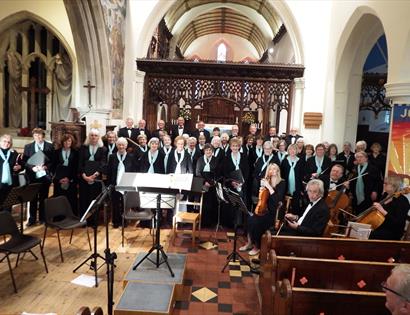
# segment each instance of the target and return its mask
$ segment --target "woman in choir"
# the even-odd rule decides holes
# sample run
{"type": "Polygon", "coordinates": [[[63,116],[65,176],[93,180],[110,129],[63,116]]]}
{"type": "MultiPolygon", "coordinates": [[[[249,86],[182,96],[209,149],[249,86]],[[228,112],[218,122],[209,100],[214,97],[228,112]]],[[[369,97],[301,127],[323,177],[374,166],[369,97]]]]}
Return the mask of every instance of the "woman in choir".
{"type": "Polygon", "coordinates": [[[192,165],[193,170],[195,171],[196,169],[196,165],[197,161],[201,155],[201,154],[197,148],[197,139],[194,137],[190,137],[188,140],[187,152],[189,155],[191,159],[192,165]]]}
{"type": "Polygon", "coordinates": [[[332,162],[337,160],[338,150],[337,145],[333,143],[331,144],[330,144],[326,153],[326,154],[330,159],[332,162]]]}
{"type": "Polygon", "coordinates": [[[258,158],[262,157],[264,149],[263,147],[264,141],[264,140],[263,136],[260,135],[256,137],[256,144],[255,144],[252,156],[250,163],[251,163],[254,165],[258,158]]]}
{"type": "Polygon", "coordinates": [[[211,144],[205,144],[204,149],[204,155],[199,158],[196,165],[196,169],[195,176],[204,178],[204,187],[206,192],[204,194],[202,217],[201,222],[203,226],[209,227],[217,222],[217,201],[215,186],[216,181],[219,177],[220,172],[217,159],[213,155],[213,148],[211,144]]]}
{"type": "Polygon", "coordinates": [[[213,148],[213,155],[216,159],[218,164],[218,166],[222,165],[225,156],[224,152],[221,147],[221,142],[219,136],[215,136],[217,137],[213,137],[211,141],[211,144],[213,148]]]}
{"type": "MultiPolygon", "coordinates": [[[[5,134],[0,137],[0,176],[1,180],[0,185],[0,204],[2,204],[11,190],[13,186],[18,186],[18,177],[17,173],[23,168],[19,164],[18,158],[19,154],[12,149],[12,138],[9,134],[5,134]]],[[[6,208],[6,210],[11,211],[11,208],[6,208]]]]}
{"type": "Polygon", "coordinates": [[[212,133],[212,135],[211,139],[217,136],[218,137],[220,137],[220,128],[218,127],[214,127],[212,133]]]}
{"type": "Polygon", "coordinates": [[[54,193],[54,197],[61,196],[66,196],[70,204],[74,214],[78,216],[78,199],[77,197],[78,191],[77,187],[78,183],[78,174],[79,152],[75,149],[76,143],[73,135],[66,133],[61,139],[60,148],[54,152],[53,164],[52,171],[54,175],[53,181],[54,193]]]}
{"type": "Polygon", "coordinates": [[[170,159],[170,154],[172,150],[172,141],[170,136],[168,135],[164,135],[163,140],[163,146],[160,150],[163,155],[164,164],[164,168],[165,172],[166,172],[169,159],[170,159]]]}
{"type": "MultiPolygon", "coordinates": [[[[137,162],[133,154],[134,153],[127,153],[128,142],[126,138],[120,137],[116,142],[117,152],[111,155],[110,156],[108,161],[107,176],[109,184],[114,186],[118,185],[123,173],[128,172],[137,172],[137,162]]],[[[120,191],[113,190],[111,196],[112,222],[113,228],[117,228],[121,225],[122,221],[122,215],[124,206],[123,201],[123,195],[120,191]]]]}
{"type": "Polygon", "coordinates": [[[156,173],[163,174],[165,173],[164,162],[164,155],[159,149],[159,138],[153,137],[148,141],[149,150],[142,155],[139,160],[139,172],[146,173],[156,173]]]}
{"type": "Polygon", "coordinates": [[[148,150],[147,141],[147,136],[144,134],[140,134],[137,139],[138,145],[134,150],[135,157],[138,159],[148,150]]]}
{"type": "MultiPolygon", "coordinates": [[[[368,159],[369,163],[376,167],[378,169],[380,178],[380,183],[383,183],[382,182],[384,178],[386,167],[386,155],[382,152],[382,148],[380,144],[376,142],[371,145],[370,150],[371,151],[368,155],[368,159]]],[[[381,184],[379,188],[378,191],[379,196],[383,190],[383,186],[381,184]]]]}
{"type": "Polygon", "coordinates": [[[168,160],[166,173],[185,174],[192,174],[193,172],[192,163],[191,159],[189,155],[185,149],[185,139],[181,136],[179,136],[174,139],[174,144],[175,148],[171,152],[168,160]]]}
{"type": "Polygon", "coordinates": [[[296,140],[297,150],[297,155],[299,158],[303,158],[305,154],[305,144],[304,139],[305,138],[301,137],[296,140]]]}
{"type": "Polygon", "coordinates": [[[277,156],[280,163],[282,163],[284,159],[285,159],[287,155],[287,151],[286,150],[287,144],[285,140],[280,140],[278,145],[278,149],[277,156]]]}
{"type": "Polygon", "coordinates": [[[301,211],[301,206],[300,204],[303,187],[302,183],[304,171],[304,167],[305,163],[297,157],[297,144],[293,144],[288,146],[288,155],[281,164],[281,173],[286,182],[286,193],[292,197],[291,208],[292,206],[292,213],[299,215],[301,211]]]}
{"type": "Polygon", "coordinates": [[[79,165],[78,163],[80,177],[79,188],[79,215],[81,216],[84,214],[92,200],[94,200],[100,193],[102,188],[101,181],[101,176],[102,172],[106,166],[107,150],[103,145],[98,129],[91,129],[84,143],[79,152],[79,165]]]}
{"type": "Polygon", "coordinates": [[[253,214],[248,220],[248,242],[238,250],[243,251],[249,251],[249,255],[253,256],[258,254],[260,250],[261,237],[265,232],[273,226],[275,219],[276,213],[279,203],[283,201],[285,193],[286,187],[285,181],[281,177],[280,167],[274,163],[268,166],[264,177],[261,181],[261,189],[267,189],[269,193],[266,212],[253,214]]]}
{"type": "Polygon", "coordinates": [[[276,136],[271,139],[274,139],[270,142],[272,142],[273,152],[276,156],[279,149],[278,148],[280,140],[279,137],[276,136]]]}
{"type": "Polygon", "coordinates": [[[107,140],[103,141],[104,145],[107,149],[107,162],[111,154],[115,154],[117,151],[116,142],[118,138],[116,132],[112,131],[108,131],[106,134],[106,139],[107,140]]]}
{"type": "Polygon", "coordinates": [[[220,146],[226,156],[229,153],[230,149],[229,145],[229,141],[230,139],[228,134],[226,133],[222,133],[220,137],[221,144],[220,146]]]}
{"type": "Polygon", "coordinates": [[[249,174],[249,167],[247,158],[245,154],[239,152],[241,145],[241,141],[237,138],[232,138],[229,143],[231,150],[230,154],[225,156],[223,164],[223,173],[225,178],[228,178],[231,173],[236,170],[240,170],[244,179],[247,179],[249,174]]]}
{"type": "Polygon", "coordinates": [[[320,179],[324,176],[328,175],[330,172],[331,161],[329,157],[325,155],[326,149],[325,144],[320,143],[315,146],[315,155],[306,161],[305,180],[307,183],[311,179],[317,178],[320,179]]]}
{"type": "Polygon", "coordinates": [[[247,142],[242,146],[242,150],[241,153],[245,153],[247,158],[248,158],[248,162],[250,162],[250,166],[252,167],[253,166],[252,162],[252,158],[254,155],[254,150],[255,136],[250,134],[246,137],[245,141],[247,142]]]}
{"type": "MultiPolygon", "coordinates": [[[[404,231],[408,212],[410,208],[409,200],[402,194],[398,196],[388,199],[383,205],[377,202],[376,201],[373,205],[375,209],[384,216],[384,222],[379,227],[372,231],[369,238],[372,239],[395,240],[399,240],[402,238],[404,231]]],[[[397,176],[390,176],[385,179],[384,184],[384,192],[381,198],[382,199],[399,191],[401,187],[402,183],[401,179],[397,176]]]]}
{"type": "Polygon", "coordinates": [[[203,135],[199,135],[198,140],[197,149],[201,154],[202,156],[204,153],[204,147],[206,143],[206,137],[203,135]]]}
{"type": "Polygon", "coordinates": [[[314,146],[312,144],[308,144],[305,146],[305,150],[304,161],[305,162],[311,157],[314,155],[314,146]]]}

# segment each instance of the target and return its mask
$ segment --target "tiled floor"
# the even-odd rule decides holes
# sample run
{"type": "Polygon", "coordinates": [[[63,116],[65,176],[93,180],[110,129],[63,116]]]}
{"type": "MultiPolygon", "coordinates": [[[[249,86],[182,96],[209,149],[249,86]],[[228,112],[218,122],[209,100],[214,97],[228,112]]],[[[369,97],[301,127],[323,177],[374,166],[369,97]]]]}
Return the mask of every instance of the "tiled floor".
{"type": "MultiPolygon", "coordinates": [[[[177,302],[173,314],[193,314],[198,315],[205,314],[209,315],[216,314],[241,314],[254,315],[259,314],[259,306],[255,284],[255,277],[250,271],[249,267],[243,263],[230,263],[223,274],[221,271],[226,262],[226,258],[233,248],[233,242],[231,234],[224,232],[218,232],[218,246],[214,247],[209,244],[205,244],[204,249],[200,244],[206,242],[213,233],[209,231],[201,231],[201,241],[193,248],[190,238],[177,237],[174,245],[170,244],[168,252],[186,253],[188,255],[187,260],[187,270],[184,284],[185,288],[186,300],[181,302],[177,302]]],[[[244,258],[248,259],[248,255],[244,254],[244,258]]]]}

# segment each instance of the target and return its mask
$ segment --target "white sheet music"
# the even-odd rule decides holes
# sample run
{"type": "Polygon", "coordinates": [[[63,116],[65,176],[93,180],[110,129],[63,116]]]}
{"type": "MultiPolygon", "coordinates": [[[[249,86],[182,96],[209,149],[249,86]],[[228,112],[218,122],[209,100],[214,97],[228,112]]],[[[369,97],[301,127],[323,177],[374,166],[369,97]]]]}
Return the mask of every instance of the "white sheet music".
{"type": "Polygon", "coordinates": [[[117,185],[116,190],[138,190],[138,186],[139,187],[163,188],[168,189],[191,190],[192,183],[193,179],[193,174],[160,174],[138,173],[133,173],[125,172],[122,177],[119,184],[117,185]]]}

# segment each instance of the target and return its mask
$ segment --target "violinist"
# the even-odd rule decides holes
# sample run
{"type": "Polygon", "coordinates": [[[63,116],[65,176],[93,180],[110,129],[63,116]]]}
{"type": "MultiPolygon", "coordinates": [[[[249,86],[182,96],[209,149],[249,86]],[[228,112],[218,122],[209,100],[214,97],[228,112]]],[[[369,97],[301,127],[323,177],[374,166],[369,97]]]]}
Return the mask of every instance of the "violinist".
{"type": "MultiPolygon", "coordinates": [[[[407,216],[410,206],[408,199],[403,195],[401,194],[396,197],[393,197],[385,201],[383,205],[377,202],[373,203],[373,205],[384,217],[384,222],[370,234],[370,239],[396,240],[400,240],[403,235],[407,216]]],[[[400,190],[402,182],[400,178],[396,176],[390,176],[384,180],[384,192],[382,196],[382,199],[389,195],[393,195],[400,190]]]]}
{"type": "Polygon", "coordinates": [[[249,251],[249,255],[254,255],[259,254],[261,238],[264,232],[272,227],[279,202],[283,201],[286,188],[285,181],[281,178],[279,166],[274,163],[267,166],[266,174],[261,181],[261,186],[260,199],[254,215],[248,218],[248,242],[238,250],[243,251],[249,251]]]}

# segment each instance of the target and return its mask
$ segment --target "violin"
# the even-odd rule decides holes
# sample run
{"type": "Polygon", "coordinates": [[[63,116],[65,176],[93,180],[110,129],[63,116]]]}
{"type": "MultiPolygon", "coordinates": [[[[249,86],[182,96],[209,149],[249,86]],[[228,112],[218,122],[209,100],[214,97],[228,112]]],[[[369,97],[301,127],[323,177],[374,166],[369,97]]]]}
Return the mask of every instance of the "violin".
{"type": "Polygon", "coordinates": [[[259,190],[258,202],[255,208],[255,215],[261,216],[265,215],[268,211],[268,202],[270,194],[269,190],[267,188],[263,187],[259,190]]]}
{"type": "MultiPolygon", "coordinates": [[[[356,217],[353,221],[358,222],[356,223],[370,224],[372,229],[374,230],[378,228],[384,222],[385,218],[374,206],[371,206],[356,217]]],[[[410,186],[407,187],[397,192],[390,194],[383,199],[379,202],[382,206],[383,205],[389,200],[392,198],[396,198],[403,194],[407,194],[410,193],[410,186]]]]}

